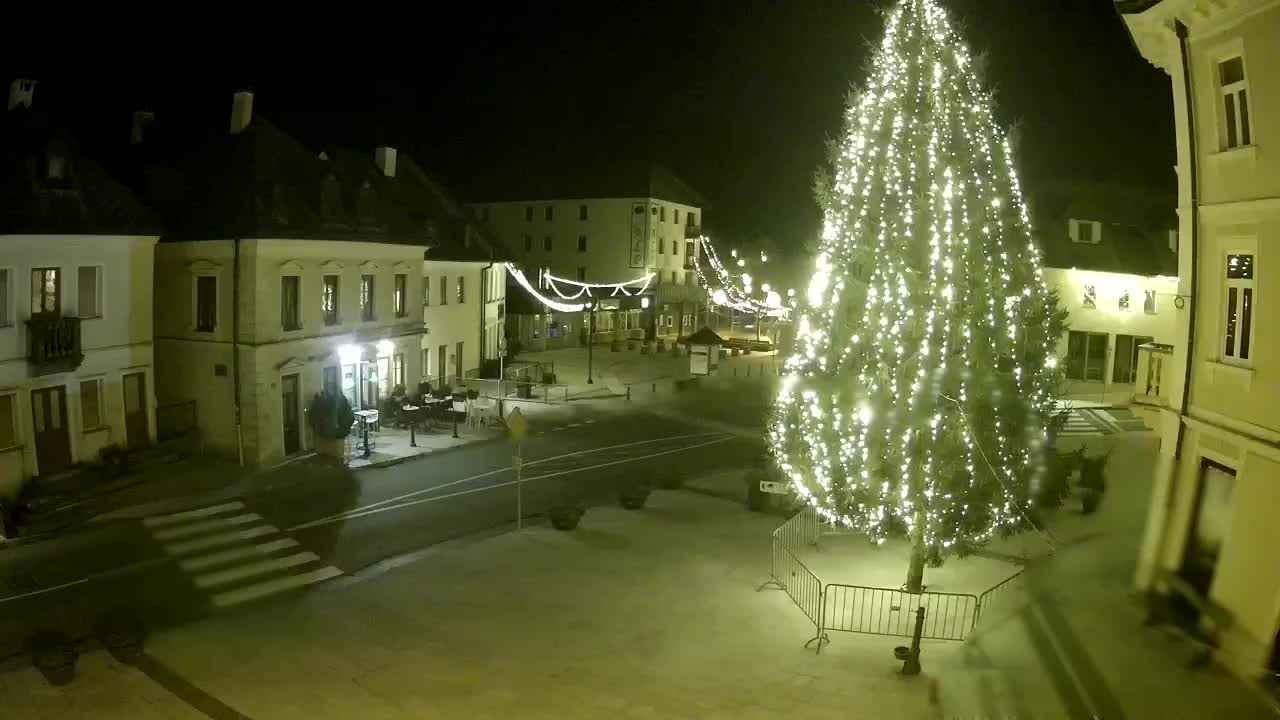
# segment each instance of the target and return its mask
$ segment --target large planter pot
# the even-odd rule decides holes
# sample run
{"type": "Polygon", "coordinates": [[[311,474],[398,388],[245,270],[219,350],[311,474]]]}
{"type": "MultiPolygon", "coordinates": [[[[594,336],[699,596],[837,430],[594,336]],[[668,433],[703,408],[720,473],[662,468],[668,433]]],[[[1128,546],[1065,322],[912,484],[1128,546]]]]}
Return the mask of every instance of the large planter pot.
{"type": "Polygon", "coordinates": [[[581,518],[585,513],[585,508],[578,506],[565,506],[551,509],[548,514],[551,524],[555,529],[563,531],[571,531],[577,527],[581,518]]]}
{"type": "Polygon", "coordinates": [[[640,354],[645,355],[649,354],[651,349],[649,344],[650,343],[646,342],[640,345],[640,354]]]}
{"type": "Polygon", "coordinates": [[[343,459],[345,451],[345,438],[335,438],[316,435],[314,438],[314,449],[318,455],[328,458],[343,459]]]}
{"type": "Polygon", "coordinates": [[[610,342],[610,352],[617,352],[621,351],[622,347],[621,341],[615,339],[610,342]]]}
{"type": "Polygon", "coordinates": [[[1085,489],[1080,491],[1081,508],[1082,514],[1093,514],[1099,507],[1102,497],[1102,493],[1094,489],[1085,489]]]}
{"type": "Polygon", "coordinates": [[[46,678],[51,685],[62,686],[71,682],[75,675],[75,664],[78,658],[78,650],[73,642],[63,634],[55,631],[42,631],[28,640],[28,647],[31,654],[33,664],[46,678]]]}
{"type": "Polygon", "coordinates": [[[637,343],[635,339],[628,339],[626,345],[628,351],[636,349],[637,343]]]}
{"type": "Polygon", "coordinates": [[[656,346],[657,352],[665,352],[666,348],[665,340],[661,339],[657,339],[656,346]]]}
{"type": "Polygon", "coordinates": [[[647,484],[639,483],[627,487],[623,489],[619,496],[619,502],[624,509],[631,510],[637,510],[643,508],[651,491],[650,487],[647,484]]]}

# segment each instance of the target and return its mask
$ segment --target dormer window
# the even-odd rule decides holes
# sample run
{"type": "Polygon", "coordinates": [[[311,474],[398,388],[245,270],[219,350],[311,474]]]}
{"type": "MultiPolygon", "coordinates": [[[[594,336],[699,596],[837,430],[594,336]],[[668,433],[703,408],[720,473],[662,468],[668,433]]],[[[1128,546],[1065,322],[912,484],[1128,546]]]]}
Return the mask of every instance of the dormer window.
{"type": "Polygon", "coordinates": [[[1080,244],[1100,244],[1102,237],[1102,231],[1101,222],[1084,220],[1071,219],[1069,222],[1069,234],[1072,242],[1080,244]]]}
{"type": "Polygon", "coordinates": [[[377,201],[377,196],[370,182],[366,180],[360,189],[357,199],[357,207],[361,224],[370,224],[375,221],[377,201]]]}

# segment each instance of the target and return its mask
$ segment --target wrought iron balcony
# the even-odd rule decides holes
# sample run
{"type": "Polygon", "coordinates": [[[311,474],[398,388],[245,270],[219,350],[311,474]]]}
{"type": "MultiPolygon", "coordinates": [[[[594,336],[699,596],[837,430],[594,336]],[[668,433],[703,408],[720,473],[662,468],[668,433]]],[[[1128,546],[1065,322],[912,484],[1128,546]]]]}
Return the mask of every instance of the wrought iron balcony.
{"type": "Polygon", "coordinates": [[[71,371],[77,368],[83,360],[80,319],[76,317],[68,317],[55,313],[38,313],[33,315],[26,321],[28,345],[27,357],[34,373],[40,375],[71,371]]]}

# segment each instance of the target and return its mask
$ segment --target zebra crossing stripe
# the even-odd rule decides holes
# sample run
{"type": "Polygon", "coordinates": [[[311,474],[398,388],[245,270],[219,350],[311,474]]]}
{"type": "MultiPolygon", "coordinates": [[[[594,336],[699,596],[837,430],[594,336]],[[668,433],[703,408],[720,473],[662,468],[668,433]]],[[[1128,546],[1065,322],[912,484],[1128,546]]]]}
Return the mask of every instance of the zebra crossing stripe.
{"type": "Polygon", "coordinates": [[[241,530],[233,530],[204,537],[165,545],[165,551],[172,555],[186,555],[260,537],[277,533],[279,529],[269,524],[241,530]]]}
{"type": "Polygon", "coordinates": [[[179,563],[180,567],[186,572],[194,572],[240,560],[257,556],[265,556],[287,548],[297,547],[299,543],[291,538],[284,537],[265,543],[243,546],[215,552],[184,560],[179,563]]]}
{"type": "Polygon", "coordinates": [[[217,518],[153,531],[153,537],[160,542],[165,542],[202,534],[223,528],[254,523],[263,519],[255,513],[246,513],[224,518],[217,518]]]}
{"type": "Polygon", "coordinates": [[[283,576],[245,587],[219,593],[212,596],[211,602],[214,607],[224,608],[259,599],[282,592],[327,580],[341,575],[342,571],[332,566],[328,566],[300,574],[283,576]]]}
{"type": "Polygon", "coordinates": [[[227,503],[164,515],[154,516],[143,518],[143,526],[150,528],[155,528],[173,524],[188,520],[215,515],[235,510],[243,510],[246,506],[241,502],[236,501],[227,503]]]}
{"type": "Polygon", "coordinates": [[[319,560],[318,556],[309,550],[292,555],[279,558],[271,558],[197,576],[194,579],[195,584],[202,589],[207,589],[270,573],[274,571],[292,568],[319,560]]]}

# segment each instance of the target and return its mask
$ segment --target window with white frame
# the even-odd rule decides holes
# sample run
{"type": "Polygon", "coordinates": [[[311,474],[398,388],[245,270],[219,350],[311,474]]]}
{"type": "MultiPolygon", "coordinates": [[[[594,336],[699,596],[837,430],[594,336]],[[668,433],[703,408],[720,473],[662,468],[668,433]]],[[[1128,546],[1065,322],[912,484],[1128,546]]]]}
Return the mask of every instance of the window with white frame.
{"type": "Polygon", "coordinates": [[[458,304],[465,304],[465,276],[459,275],[456,282],[456,300],[458,304]]]}
{"type": "Polygon", "coordinates": [[[407,274],[396,273],[393,279],[393,306],[395,317],[407,317],[407,274]]]}
{"type": "Polygon", "coordinates": [[[443,274],[440,278],[439,291],[439,304],[443,306],[448,303],[448,276],[443,274]]]}
{"type": "Polygon", "coordinates": [[[288,331],[297,330],[302,327],[301,317],[300,294],[301,278],[297,275],[282,275],[281,280],[281,317],[282,329],[288,331]]]}
{"type": "Polygon", "coordinates": [[[1249,102],[1243,55],[1239,55],[1218,62],[1218,70],[1219,82],[1222,95],[1223,141],[1223,149],[1229,149],[1252,144],[1249,102]]]}
{"type": "Polygon", "coordinates": [[[195,283],[195,329],[200,332],[214,332],[217,321],[217,278],[213,275],[199,275],[194,278],[195,283]]]}
{"type": "Polygon", "coordinates": [[[1075,219],[1069,220],[1069,232],[1072,242],[1083,244],[1097,244],[1101,242],[1101,222],[1075,219]]]}
{"type": "Polygon", "coordinates": [[[80,381],[80,398],[82,421],[81,426],[83,430],[90,430],[104,425],[102,407],[102,380],[97,378],[80,381]]]}
{"type": "Polygon", "coordinates": [[[1096,286],[1092,284],[1085,284],[1083,290],[1082,304],[1085,308],[1096,308],[1096,286]]]}
{"type": "Polygon", "coordinates": [[[102,268],[98,266],[79,266],[77,276],[77,309],[79,318],[95,318],[102,317],[102,268]]]}
{"type": "Polygon", "coordinates": [[[1131,309],[1131,304],[1130,291],[1127,289],[1123,289],[1119,295],[1117,307],[1120,312],[1129,312],[1131,309]]]}
{"type": "Polygon", "coordinates": [[[1227,254],[1225,267],[1226,293],[1224,300],[1224,360],[1239,364],[1250,364],[1252,360],[1251,351],[1253,326],[1252,319],[1255,302],[1255,263],[1253,254],[1227,254]]]}
{"type": "Polygon", "coordinates": [[[322,315],[324,324],[328,327],[339,323],[339,301],[340,277],[336,275],[324,275],[322,293],[322,315]]]}
{"type": "Polygon", "coordinates": [[[12,271],[8,268],[0,268],[0,327],[8,326],[13,324],[12,313],[12,271]]]}
{"type": "Polygon", "coordinates": [[[361,315],[363,321],[375,321],[376,314],[375,276],[372,274],[363,274],[361,277],[359,301],[360,299],[361,315]]]}
{"type": "Polygon", "coordinates": [[[31,314],[44,313],[59,313],[61,309],[61,273],[59,268],[33,268],[31,275],[31,314]]]}
{"type": "Polygon", "coordinates": [[[1146,290],[1144,300],[1144,313],[1149,314],[1157,314],[1157,294],[1155,290],[1146,290]]]}
{"type": "Polygon", "coordinates": [[[10,448],[18,445],[18,440],[16,416],[16,393],[0,394],[0,450],[10,448]]]}

